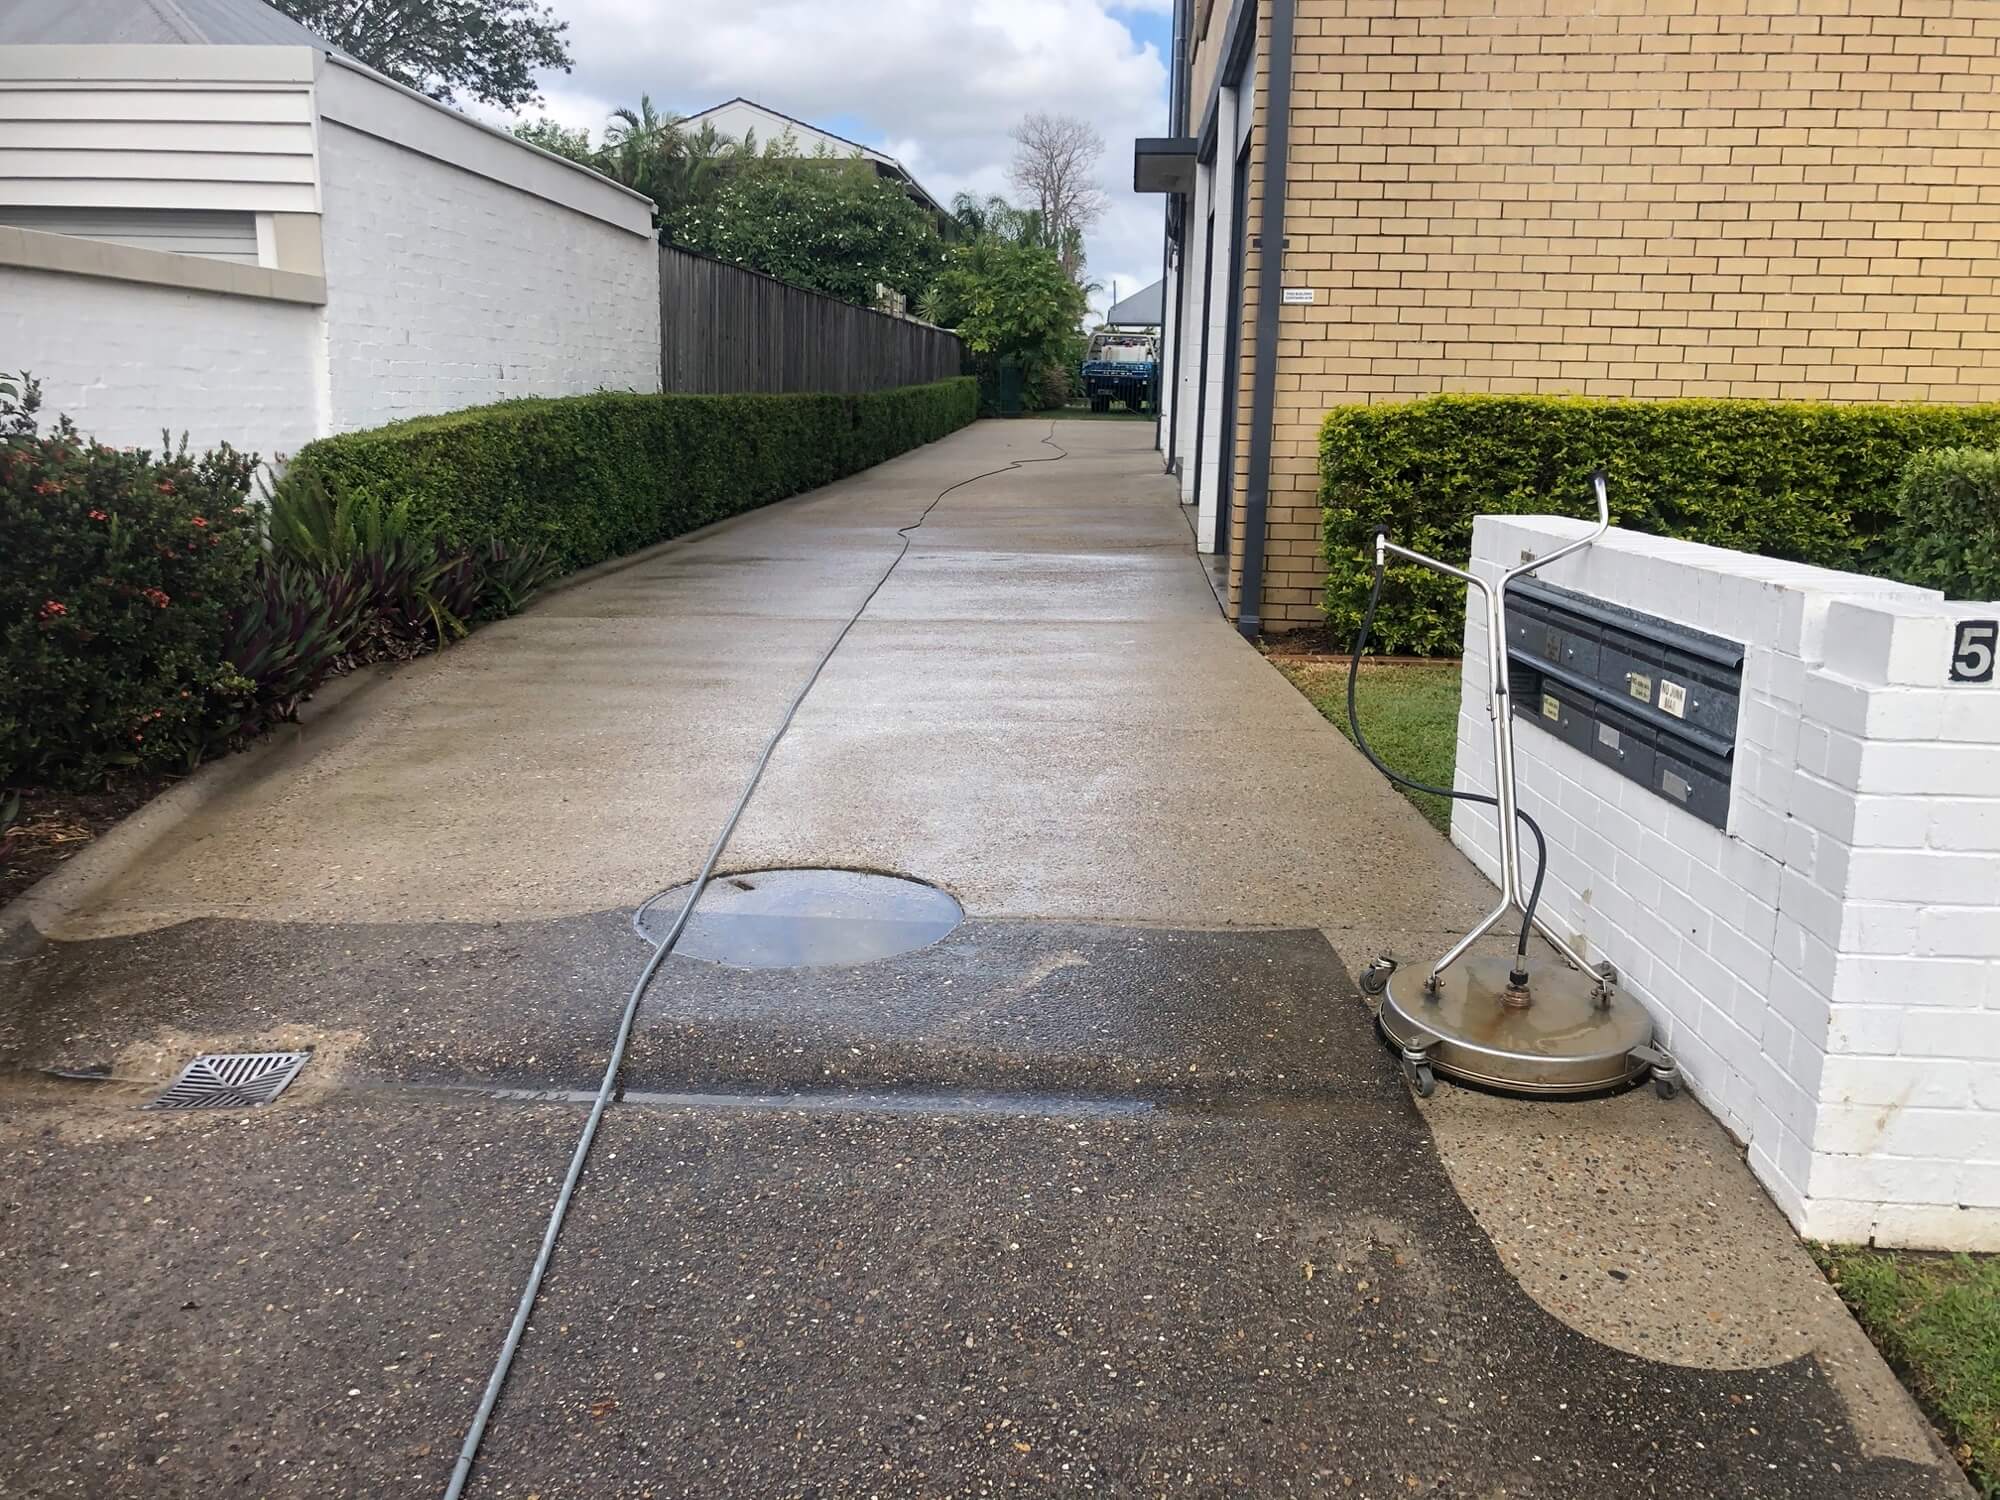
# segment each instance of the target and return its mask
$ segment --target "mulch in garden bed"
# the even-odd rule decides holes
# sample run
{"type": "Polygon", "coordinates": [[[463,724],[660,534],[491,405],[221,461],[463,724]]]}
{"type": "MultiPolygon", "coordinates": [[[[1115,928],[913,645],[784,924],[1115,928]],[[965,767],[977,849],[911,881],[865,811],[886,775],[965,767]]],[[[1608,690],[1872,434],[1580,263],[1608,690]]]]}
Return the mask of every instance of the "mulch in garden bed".
{"type": "MultiPolygon", "coordinates": [[[[178,778],[136,773],[114,779],[106,787],[78,793],[33,787],[19,789],[20,801],[15,824],[0,834],[0,907],[4,905],[97,839],[105,831],[169,787],[178,778]]],[[[0,793],[0,809],[13,793],[0,793]]]]}

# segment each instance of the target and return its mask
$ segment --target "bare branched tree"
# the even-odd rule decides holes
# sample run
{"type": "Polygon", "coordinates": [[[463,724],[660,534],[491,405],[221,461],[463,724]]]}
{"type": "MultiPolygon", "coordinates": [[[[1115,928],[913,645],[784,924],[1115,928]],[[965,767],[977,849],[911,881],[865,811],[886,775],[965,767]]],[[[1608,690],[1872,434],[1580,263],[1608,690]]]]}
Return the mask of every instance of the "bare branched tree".
{"type": "Polygon", "coordinates": [[[1072,278],[1080,273],[1083,263],[1082,234],[1102,215],[1106,197],[1096,183],[1096,167],[1106,147],[1102,137],[1088,122],[1069,115],[1036,112],[1028,115],[1012,133],[1017,146],[1009,175],[1014,187],[1033,202],[1052,244],[1057,247],[1072,278]]]}

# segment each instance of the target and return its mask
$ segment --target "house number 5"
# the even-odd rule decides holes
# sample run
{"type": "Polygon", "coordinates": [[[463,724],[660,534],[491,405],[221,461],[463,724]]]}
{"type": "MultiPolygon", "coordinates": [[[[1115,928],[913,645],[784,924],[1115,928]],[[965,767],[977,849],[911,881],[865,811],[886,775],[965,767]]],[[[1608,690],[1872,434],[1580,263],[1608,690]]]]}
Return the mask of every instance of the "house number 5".
{"type": "Polygon", "coordinates": [[[1953,683],[1990,683],[1995,679],[1996,649],[2000,649],[2000,620],[1963,620],[1957,623],[1949,676],[1953,683]]]}

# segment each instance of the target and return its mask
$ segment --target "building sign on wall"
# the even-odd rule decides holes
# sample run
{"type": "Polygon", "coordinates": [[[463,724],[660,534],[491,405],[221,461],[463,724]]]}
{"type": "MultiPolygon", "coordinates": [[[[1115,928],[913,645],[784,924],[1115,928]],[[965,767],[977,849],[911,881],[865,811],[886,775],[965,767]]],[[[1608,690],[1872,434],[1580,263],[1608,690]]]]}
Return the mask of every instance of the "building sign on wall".
{"type": "Polygon", "coordinates": [[[1316,299],[1315,289],[1310,287],[1287,287],[1282,289],[1281,299],[1284,304],[1313,304],[1316,299]]]}

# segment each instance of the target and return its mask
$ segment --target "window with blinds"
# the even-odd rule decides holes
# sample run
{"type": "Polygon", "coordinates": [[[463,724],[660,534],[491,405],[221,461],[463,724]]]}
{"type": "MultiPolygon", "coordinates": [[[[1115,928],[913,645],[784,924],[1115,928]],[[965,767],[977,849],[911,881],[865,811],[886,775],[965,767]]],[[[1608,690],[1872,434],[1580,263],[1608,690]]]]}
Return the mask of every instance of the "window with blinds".
{"type": "Polygon", "coordinates": [[[255,213],[243,211],[140,208],[29,207],[0,204],[0,225],[102,240],[153,250],[201,256],[253,265],[259,264],[255,213]]]}

